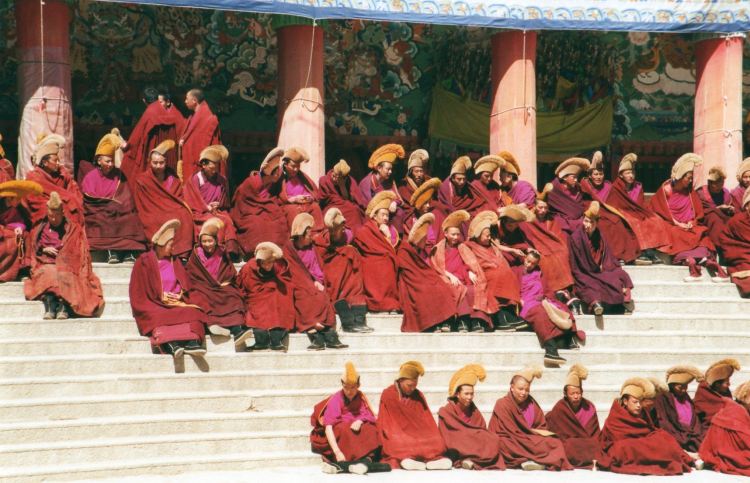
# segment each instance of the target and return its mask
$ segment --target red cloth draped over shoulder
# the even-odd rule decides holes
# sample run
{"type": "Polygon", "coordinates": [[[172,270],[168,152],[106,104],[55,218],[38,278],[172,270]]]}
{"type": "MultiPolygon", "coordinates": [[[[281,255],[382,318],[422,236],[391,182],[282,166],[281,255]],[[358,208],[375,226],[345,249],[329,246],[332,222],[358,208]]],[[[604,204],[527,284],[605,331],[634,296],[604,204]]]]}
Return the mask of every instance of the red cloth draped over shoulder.
{"type": "Polygon", "coordinates": [[[408,458],[425,462],[441,458],[447,450],[423,393],[416,388],[410,396],[402,396],[396,383],[386,388],[381,394],[377,425],[382,445],[382,462],[389,464],[393,469],[398,469],[401,461],[408,458]]]}
{"type": "Polygon", "coordinates": [[[273,273],[262,272],[258,263],[253,257],[241,269],[236,280],[242,292],[246,307],[245,322],[247,326],[260,329],[269,330],[275,328],[290,330],[294,328],[295,315],[292,280],[286,260],[280,260],[275,263],[273,273]]]}
{"type": "Polygon", "coordinates": [[[396,311],[401,309],[398,292],[397,281],[397,269],[396,250],[378,227],[374,220],[368,219],[355,233],[353,244],[358,250],[362,257],[362,270],[364,287],[368,310],[374,312],[396,311]]]}
{"type": "Polygon", "coordinates": [[[638,241],[634,231],[625,217],[608,205],[608,200],[601,198],[593,187],[589,179],[586,178],[581,181],[581,191],[591,199],[599,202],[601,207],[600,214],[600,218],[598,226],[606,239],[613,254],[618,260],[622,260],[626,262],[631,262],[636,259],[640,251],[638,241]]]}
{"type": "Polygon", "coordinates": [[[633,201],[629,195],[624,182],[618,177],[614,182],[611,190],[607,199],[608,204],[619,211],[625,218],[636,236],[640,250],[644,250],[654,248],[663,251],[668,251],[671,244],[670,230],[665,221],[644,206],[643,193],[641,189],[639,202],[633,201]]]}
{"type": "Polygon", "coordinates": [[[335,327],[336,322],[334,309],[326,291],[318,290],[310,273],[297,253],[293,244],[290,240],[283,248],[284,255],[289,265],[289,271],[291,276],[294,299],[294,307],[296,312],[295,325],[297,331],[304,332],[314,328],[317,323],[327,327],[335,327]]]}
{"type": "Polygon", "coordinates": [[[312,201],[303,203],[294,203],[290,202],[286,190],[287,179],[282,177],[278,186],[273,190],[278,196],[278,202],[282,209],[287,220],[288,225],[291,226],[295,217],[301,213],[309,213],[313,218],[315,223],[312,229],[315,233],[324,230],[323,218],[319,202],[321,195],[319,190],[314,181],[303,172],[299,171],[297,175],[300,180],[312,198],[312,201]]]}
{"type": "Polygon", "coordinates": [[[493,180],[487,185],[484,185],[478,178],[470,182],[471,187],[475,190],[472,190],[483,199],[485,203],[485,209],[495,211],[501,207],[513,204],[512,198],[493,180]]]}
{"type": "MultiPolygon", "coordinates": [[[[719,209],[712,197],[707,185],[704,185],[695,191],[700,200],[704,214],[703,222],[707,229],[709,238],[715,246],[720,247],[721,241],[721,235],[726,225],[732,216],[719,209]]],[[[732,197],[727,189],[723,189],[722,196],[722,202],[719,204],[728,205],[732,205],[732,197]]]]}
{"type": "Polygon", "coordinates": [[[37,300],[45,293],[49,292],[61,297],[67,302],[74,313],[79,316],[92,316],[101,312],[104,306],[103,292],[100,281],[93,271],[88,244],[83,226],[64,219],[65,231],[62,240],[62,246],[59,250],[54,263],[46,263],[41,256],[40,241],[43,229],[49,225],[46,219],[32,232],[30,248],[31,264],[31,276],[24,281],[24,293],[27,300],[37,300]]]}
{"type": "Polygon", "coordinates": [[[449,176],[442,182],[438,190],[438,201],[451,212],[458,210],[466,210],[473,216],[479,212],[485,210],[490,210],[493,208],[488,205],[484,198],[468,180],[461,191],[458,194],[449,176]]]}
{"type": "Polygon", "coordinates": [[[219,207],[214,213],[208,212],[207,205],[200,192],[200,183],[197,172],[184,184],[184,200],[191,210],[195,226],[194,230],[196,239],[204,222],[213,217],[221,219],[224,224],[224,228],[220,232],[220,242],[225,243],[230,241],[237,243],[237,235],[234,223],[229,213],[230,208],[229,199],[229,186],[227,178],[219,174],[217,175],[221,186],[221,197],[219,201],[219,207]]]}
{"type": "Polygon", "coordinates": [[[542,436],[532,430],[548,430],[544,414],[537,402],[529,395],[530,402],[535,408],[534,420],[530,428],[519,407],[509,392],[507,396],[497,399],[489,425],[489,430],[499,436],[504,449],[505,464],[510,468],[519,468],[523,462],[531,460],[545,466],[549,470],[561,471],[574,469],[566,458],[562,441],[554,436],[542,436]]]}
{"type": "Polygon", "coordinates": [[[583,196],[580,189],[576,189],[572,194],[565,185],[557,177],[552,180],[553,190],[548,193],[547,201],[549,206],[549,212],[556,220],[563,231],[569,234],[573,232],[582,222],[582,218],[586,207],[583,196]]]}
{"type": "Polygon", "coordinates": [[[63,203],[63,209],[66,219],[83,226],[84,222],[83,196],[78,185],[66,169],[62,167],[58,176],[52,176],[39,167],[35,167],[27,174],[26,179],[40,184],[43,189],[42,195],[31,195],[26,197],[23,202],[30,212],[32,225],[36,225],[46,217],[47,211],[46,204],[50,197],[51,192],[57,191],[63,203]]]}
{"type": "Polygon", "coordinates": [[[711,424],[713,416],[724,407],[727,402],[732,400],[731,394],[723,395],[715,391],[704,381],[699,383],[693,401],[696,413],[701,421],[707,425],[711,424]]]}
{"type": "MultiPolygon", "coordinates": [[[[142,251],[146,250],[147,243],[144,233],[143,226],[139,218],[129,184],[121,172],[117,169],[116,175],[119,179],[114,195],[110,198],[97,197],[83,192],[84,201],[85,228],[88,241],[91,250],[123,250],[142,251]]],[[[96,176],[97,167],[85,160],[79,162],[78,178],[82,185],[87,176],[96,176]]]]}
{"type": "MultiPolygon", "coordinates": [[[[351,423],[338,423],[333,426],[334,434],[337,443],[347,461],[356,461],[368,457],[372,459],[378,454],[381,446],[376,424],[365,422],[359,432],[355,433],[350,429],[351,423]]],[[[313,453],[319,454],[327,461],[335,462],[336,460],[325,433],[324,417],[327,406],[334,394],[319,402],[314,406],[310,421],[313,428],[310,434],[311,449],[313,453]]],[[[358,391],[359,396],[371,413],[375,414],[363,392],[358,391]]]]}
{"type": "Polygon", "coordinates": [[[478,470],[486,469],[499,470],[506,469],[502,456],[503,448],[499,436],[487,430],[487,424],[479,409],[471,402],[468,416],[455,401],[450,400],[438,411],[438,427],[447,448],[447,454],[454,462],[454,467],[460,468],[462,460],[469,459],[475,464],[474,468],[478,470]]]}
{"type": "MultiPolygon", "coordinates": [[[[740,212],[731,218],[727,224],[721,236],[721,244],[723,251],[723,258],[728,267],[728,273],[733,274],[750,270],[750,215],[746,212],[740,212]]],[[[731,277],[743,297],[750,297],[750,276],[742,278],[731,277]]]]}
{"type": "Polygon", "coordinates": [[[723,473],[739,475],[750,477],[750,411],[738,403],[730,401],[716,414],[703,442],[699,450],[699,455],[710,469],[723,473]]]}
{"type": "Polygon", "coordinates": [[[208,323],[227,327],[244,325],[245,304],[241,293],[236,283],[237,271],[225,251],[215,255],[221,257],[217,280],[210,274],[202,262],[197,252],[198,248],[194,248],[189,258],[185,268],[191,283],[189,298],[191,302],[202,308],[207,315],[208,323]]]}
{"type": "MultiPolygon", "coordinates": [[[[200,152],[207,147],[213,145],[221,144],[221,136],[218,118],[214,115],[207,102],[205,101],[200,103],[195,111],[190,115],[185,124],[185,128],[180,134],[180,139],[184,141],[181,151],[181,158],[183,162],[182,169],[182,179],[189,180],[195,172],[199,170],[200,152]]],[[[219,164],[219,172],[226,177],[230,171],[229,164],[227,162],[219,164]]]]}
{"type": "Polygon", "coordinates": [[[282,247],[289,237],[290,230],[284,214],[281,208],[274,199],[263,194],[263,187],[260,174],[256,171],[251,173],[242,183],[235,192],[230,213],[237,230],[237,238],[244,253],[249,255],[254,253],[256,247],[260,242],[269,241],[282,247]]]}
{"type": "Polygon", "coordinates": [[[648,421],[642,417],[633,416],[615,399],[600,435],[601,452],[597,458],[599,468],[617,473],[644,475],[679,475],[690,471],[690,458],[671,435],[664,431],[656,428],[648,421]]]}
{"type": "Polygon", "coordinates": [[[599,450],[599,440],[600,428],[595,406],[588,400],[584,398],[581,403],[583,408],[593,408],[593,414],[584,427],[579,420],[567,400],[562,397],[545,417],[550,431],[554,432],[562,440],[566,455],[572,466],[579,468],[590,468],[599,450]]]}
{"type": "Polygon", "coordinates": [[[674,397],[670,392],[660,392],[656,397],[654,403],[654,410],[656,417],[656,423],[658,427],[664,430],[674,437],[680,446],[686,451],[695,452],[697,451],[704,437],[708,425],[701,422],[700,418],[696,410],[692,400],[688,395],[687,400],[693,409],[693,415],[689,426],[685,426],[681,423],[675,406],[674,397]]]}
{"type": "Polygon", "coordinates": [[[547,220],[536,220],[519,224],[519,228],[523,233],[528,243],[542,255],[539,264],[549,288],[554,291],[566,289],[574,284],[574,280],[570,267],[567,237],[555,219],[551,218],[547,220]]]}
{"type": "Polygon", "coordinates": [[[409,243],[405,241],[399,245],[397,252],[398,270],[398,287],[403,313],[401,332],[422,332],[456,315],[458,305],[457,294],[452,288],[428,262],[424,260],[414,247],[409,243]]]}
{"type": "Polygon", "coordinates": [[[347,228],[354,230],[360,226],[365,222],[364,212],[367,204],[364,200],[357,184],[351,176],[344,178],[342,182],[338,183],[334,182],[331,177],[332,170],[319,178],[320,206],[323,212],[333,208],[338,208],[342,213],[346,220],[345,224],[347,228]]]}
{"type": "Polygon", "coordinates": [[[314,239],[317,253],[324,273],[326,289],[331,301],[336,302],[344,299],[350,306],[366,306],[366,299],[364,289],[364,281],[362,273],[362,257],[352,245],[332,243],[330,239],[330,232],[327,230],[317,235],[314,239]]]}
{"type": "Polygon", "coordinates": [[[500,251],[495,246],[491,245],[487,247],[481,245],[474,240],[470,240],[465,243],[475,256],[487,279],[487,289],[488,295],[500,300],[502,304],[510,303],[517,304],[520,302],[520,286],[516,277],[507,261],[500,251]]]}
{"type": "Polygon", "coordinates": [[[672,195],[672,187],[669,180],[661,185],[649,201],[649,208],[669,224],[669,230],[671,243],[671,249],[665,252],[672,255],[691,250],[701,246],[705,247],[711,251],[715,251],[715,247],[708,236],[708,229],[702,224],[704,215],[700,199],[695,191],[691,190],[689,195],[692,208],[695,215],[693,222],[693,227],[689,230],[685,230],[674,224],[673,217],[668,204],[668,197],[672,195]]]}
{"type": "MultiPolygon", "coordinates": [[[[477,276],[476,282],[473,286],[474,290],[474,304],[472,308],[489,314],[493,314],[499,310],[499,305],[495,296],[491,296],[488,292],[488,282],[483,270],[477,258],[472,251],[465,243],[461,243],[457,248],[462,262],[477,276]]],[[[446,273],[446,244],[445,240],[441,240],[432,251],[431,260],[432,266],[437,269],[440,274],[446,273]]]]}
{"type": "Polygon", "coordinates": [[[31,234],[29,230],[31,226],[30,216],[26,207],[19,203],[14,206],[8,206],[7,199],[0,200],[0,282],[16,281],[20,269],[29,266],[32,253],[28,252],[31,248],[31,234]],[[18,237],[15,232],[15,227],[10,223],[19,223],[23,224],[23,233],[18,237]]]}
{"type": "MultiPolygon", "coordinates": [[[[179,135],[184,129],[185,119],[179,110],[175,107],[166,108],[157,101],[150,103],[128,137],[128,143],[125,148],[121,168],[129,179],[134,179],[142,172],[149,168],[149,156],[152,150],[165,140],[178,141],[179,135]]],[[[177,150],[173,149],[165,154],[167,166],[176,172],[177,166],[177,150]]]]}
{"type": "Polygon", "coordinates": [[[143,225],[146,237],[149,241],[164,223],[172,219],[178,219],[181,223],[180,227],[175,236],[173,251],[178,256],[187,256],[193,246],[194,232],[192,214],[191,210],[183,200],[183,191],[182,184],[176,176],[170,170],[166,171],[168,180],[171,175],[171,183],[169,187],[157,179],[150,169],[139,175],[135,183],[133,194],[139,217],[143,225]]]}

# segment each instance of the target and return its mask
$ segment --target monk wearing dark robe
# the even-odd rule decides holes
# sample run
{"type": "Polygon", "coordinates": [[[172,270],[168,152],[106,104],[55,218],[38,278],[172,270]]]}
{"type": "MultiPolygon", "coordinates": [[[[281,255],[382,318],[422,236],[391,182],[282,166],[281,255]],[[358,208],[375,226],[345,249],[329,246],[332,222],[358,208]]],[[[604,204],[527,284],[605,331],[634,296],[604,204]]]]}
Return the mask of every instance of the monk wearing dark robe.
{"type": "Polygon", "coordinates": [[[452,468],[452,461],[445,456],[446,447],[435,420],[424,396],[417,388],[418,380],[425,372],[422,364],[417,361],[408,361],[401,365],[396,381],[381,393],[377,425],[382,447],[382,460],[394,469],[417,470],[447,470],[452,468]]]}
{"type": "Polygon", "coordinates": [[[668,254],[673,255],[673,264],[678,265],[683,264],[689,267],[689,275],[683,281],[692,282],[701,280],[701,265],[705,265],[712,275],[712,281],[718,283],[730,281],[723,268],[717,263],[715,246],[708,235],[708,230],[704,223],[704,213],[700,199],[692,187],[693,179],[693,169],[702,163],[702,157],[692,153],[687,153],[678,159],[672,169],[671,178],[661,185],[650,200],[650,209],[669,223],[672,244],[668,254]]]}
{"type": "Polygon", "coordinates": [[[487,210],[493,210],[493,206],[488,205],[486,200],[468,180],[468,172],[472,166],[471,159],[467,156],[462,156],[454,161],[448,177],[441,184],[438,194],[438,201],[450,212],[460,210],[464,210],[468,212],[473,216],[482,211],[487,210]]]}
{"type": "Polygon", "coordinates": [[[410,154],[407,163],[407,170],[405,178],[398,184],[398,190],[403,200],[410,200],[415,190],[431,178],[427,173],[427,167],[429,159],[429,153],[423,149],[417,149],[410,154]]]}
{"type": "Polygon", "coordinates": [[[367,206],[355,181],[350,175],[351,168],[346,161],[342,159],[329,171],[319,179],[320,207],[323,212],[335,208],[341,212],[346,221],[346,228],[354,231],[365,222],[364,212],[367,206]]]}
{"type": "Polygon", "coordinates": [[[399,245],[397,250],[399,298],[402,303],[403,316],[401,332],[423,332],[435,329],[445,332],[450,331],[450,324],[457,313],[457,308],[464,293],[457,293],[450,285],[430,264],[429,255],[423,251],[429,225],[434,222],[434,215],[427,213],[420,218],[411,229],[407,240],[399,245]]]}
{"type": "Polygon", "coordinates": [[[582,382],[588,377],[588,370],[580,364],[574,364],[568,372],[563,389],[564,397],[558,401],[546,416],[548,427],[553,432],[562,440],[566,455],[571,465],[577,468],[591,468],[599,450],[599,440],[600,428],[596,408],[592,402],[583,397],[582,382]]]}
{"type": "Polygon", "coordinates": [[[696,192],[701,202],[704,214],[704,223],[708,230],[708,235],[710,239],[717,248],[718,253],[723,253],[721,245],[721,236],[728,222],[735,215],[735,208],[731,194],[728,189],[724,188],[724,182],[726,178],[726,174],[720,166],[710,168],[707,179],[707,184],[699,188],[696,192]]]}
{"type": "Polygon", "coordinates": [[[369,204],[374,197],[380,192],[389,191],[395,195],[393,199],[397,207],[392,211],[391,222],[399,233],[403,233],[403,224],[406,214],[404,210],[406,202],[399,193],[397,184],[393,178],[393,165],[396,161],[405,157],[405,152],[402,146],[397,144],[387,144],[376,149],[372,154],[368,161],[368,168],[372,171],[360,181],[359,186],[361,196],[363,201],[369,204]]]}
{"type": "Polygon", "coordinates": [[[575,290],[582,301],[594,315],[601,315],[611,309],[623,308],[628,313],[632,313],[634,306],[631,296],[632,282],[629,276],[621,267],[617,260],[611,253],[606,241],[598,230],[598,219],[599,207],[598,202],[593,202],[585,212],[582,225],[577,228],[570,237],[570,262],[575,281],[575,290]]]}
{"type": "Polygon", "coordinates": [[[210,218],[203,224],[198,235],[198,244],[191,253],[186,266],[186,270],[191,282],[190,300],[201,308],[206,314],[209,332],[217,336],[233,337],[236,350],[244,352],[246,340],[252,336],[252,331],[245,326],[245,307],[244,300],[236,281],[237,272],[228,255],[220,246],[221,230],[225,228],[220,218],[210,218]]]}
{"type": "Polygon", "coordinates": [[[654,385],[644,378],[631,378],[626,381],[621,389],[620,398],[614,401],[599,438],[601,446],[597,461],[601,469],[617,473],[643,475],[678,475],[689,472],[693,459],[683,450],[672,436],[663,430],[655,428],[649,418],[644,418],[641,405],[642,399],[650,394],[651,398],[655,393],[654,385]]]}
{"type": "MultiPolygon", "coordinates": [[[[430,227],[427,234],[425,245],[425,251],[430,254],[433,249],[443,238],[443,233],[440,228],[447,214],[443,211],[434,207],[440,203],[434,199],[435,194],[439,188],[441,183],[439,178],[433,178],[423,183],[414,191],[409,199],[408,215],[404,223],[405,234],[409,232],[419,218],[426,213],[432,213],[435,217],[435,221],[430,227]]],[[[465,225],[461,225],[460,230],[465,233],[465,225]]]]}
{"type": "Polygon", "coordinates": [[[47,216],[37,225],[32,234],[29,249],[31,260],[31,268],[30,277],[24,281],[24,293],[27,300],[43,300],[45,309],[44,319],[66,319],[72,316],[81,316],[88,317],[100,314],[104,306],[103,293],[99,278],[94,274],[85,233],[83,226],[69,221],[65,217],[62,200],[58,194],[53,191],[47,204],[48,210],[47,216]]]}
{"type": "Polygon", "coordinates": [[[730,219],[721,235],[721,244],[723,251],[723,258],[728,267],[728,271],[741,296],[745,298],[750,297],[750,188],[748,188],[740,204],[740,211],[730,219]]]}
{"type": "Polygon", "coordinates": [[[730,401],[716,414],[700,448],[699,453],[707,468],[719,472],[750,477],[750,381],[739,386],[736,392],[736,402],[730,401]]]}
{"type": "MultiPolygon", "coordinates": [[[[203,91],[199,89],[192,89],[186,94],[185,105],[193,113],[188,117],[178,143],[181,155],[179,159],[177,173],[181,180],[189,180],[199,168],[200,154],[203,149],[209,146],[221,144],[219,122],[217,116],[213,114],[205,98],[203,91]]],[[[225,163],[220,166],[220,173],[226,177],[230,171],[229,166],[225,163]]]]}
{"type": "Polygon", "coordinates": [[[360,377],[351,361],[345,364],[345,371],[341,379],[342,389],[317,404],[311,417],[312,430],[310,435],[311,447],[313,452],[322,456],[324,463],[323,471],[327,473],[347,473],[362,474],[381,471],[387,472],[391,471],[390,465],[379,462],[381,447],[377,426],[377,420],[368,400],[360,390],[360,377]]]}
{"type": "Polygon", "coordinates": [[[657,394],[655,399],[654,406],[657,426],[672,435],[685,451],[696,453],[705,434],[706,426],[701,421],[695,409],[694,404],[688,393],[688,386],[694,379],[702,380],[703,376],[694,366],[676,366],[667,370],[667,378],[668,390],[657,394]]]}
{"type": "Polygon", "coordinates": [[[79,161],[78,180],[84,199],[85,227],[90,250],[107,251],[108,263],[118,263],[122,261],[135,262],[135,255],[146,250],[146,240],[143,227],[138,215],[129,184],[121,170],[115,167],[116,152],[122,140],[114,130],[102,138],[96,150],[93,164],[83,160],[79,161]]]}
{"type": "Polygon", "coordinates": [[[732,201],[736,212],[742,211],[742,202],[744,194],[750,186],[750,156],[741,162],[736,173],[736,178],[738,182],[737,186],[731,190],[732,201]]]}
{"type": "Polygon", "coordinates": [[[230,152],[223,146],[218,145],[205,148],[200,154],[200,169],[191,178],[186,181],[184,188],[184,200],[191,209],[195,227],[196,236],[204,222],[211,218],[219,218],[222,222],[224,227],[221,232],[222,238],[220,242],[226,252],[232,260],[239,261],[242,255],[233,221],[229,214],[230,205],[229,186],[227,178],[219,173],[219,169],[227,160],[230,152]]]}
{"type": "Polygon", "coordinates": [[[590,169],[590,164],[588,160],[583,158],[569,158],[560,164],[555,171],[556,176],[551,183],[553,188],[547,192],[547,202],[550,214],[555,218],[564,232],[570,236],[581,224],[586,204],[578,178],[582,174],[590,169]]]}
{"type": "Polygon", "coordinates": [[[478,159],[474,166],[474,173],[475,179],[471,180],[471,185],[484,201],[485,207],[482,209],[496,211],[501,207],[512,204],[512,200],[509,195],[502,190],[500,184],[494,180],[494,173],[501,169],[504,163],[503,159],[498,156],[488,155],[478,159]]]}
{"type": "MultiPolygon", "coordinates": [[[[128,141],[121,146],[124,153],[121,168],[128,178],[135,179],[140,173],[149,169],[148,161],[150,152],[163,141],[177,139],[184,129],[185,119],[180,111],[174,107],[168,94],[156,92],[154,88],[147,88],[143,100],[147,107],[128,137],[128,141]]],[[[170,151],[166,154],[167,162],[167,167],[176,172],[177,168],[177,151],[170,151]]]]}
{"type": "Polygon", "coordinates": [[[504,161],[501,166],[500,181],[501,187],[510,198],[512,204],[523,205],[530,209],[534,204],[537,196],[536,189],[527,181],[519,179],[521,172],[520,166],[513,154],[508,151],[502,151],[497,155],[504,161]]]}
{"type": "Polygon", "coordinates": [[[30,261],[29,251],[31,244],[31,225],[30,216],[26,208],[21,202],[24,197],[32,193],[38,195],[42,193],[42,187],[35,182],[10,180],[0,183],[0,237],[0,282],[16,281],[20,270],[28,268],[30,261]]]}
{"type": "Polygon", "coordinates": [[[510,389],[507,395],[497,400],[489,425],[489,431],[500,436],[504,460],[508,468],[520,468],[526,470],[540,470],[544,469],[556,471],[574,469],[566,457],[562,441],[548,429],[544,413],[539,405],[530,394],[531,384],[534,378],[541,378],[542,372],[541,367],[529,366],[514,374],[510,383],[510,389]]]}
{"type": "Polygon", "coordinates": [[[271,242],[261,242],[255,248],[254,257],[243,266],[238,275],[237,282],[242,291],[246,306],[245,317],[245,324],[253,329],[255,341],[254,346],[248,347],[247,351],[256,351],[273,350],[286,352],[284,341],[288,333],[294,329],[295,317],[293,289],[289,268],[281,248],[271,242]]]}
{"type": "Polygon", "coordinates": [[[700,382],[695,394],[693,401],[695,410],[701,422],[706,426],[710,425],[714,416],[726,403],[732,399],[732,394],[730,390],[730,379],[734,372],[740,370],[740,366],[739,361],[732,359],[723,359],[713,364],[706,370],[704,380],[700,382]]]}
{"type": "Polygon", "coordinates": [[[262,162],[258,171],[251,172],[235,192],[230,213],[236,227],[238,240],[242,250],[246,254],[253,254],[258,243],[269,241],[277,245],[284,245],[288,238],[289,228],[283,211],[271,195],[269,190],[277,183],[281,176],[281,158],[285,150],[277,147],[270,152],[262,162]]]}
{"type": "Polygon", "coordinates": [[[389,191],[384,191],[374,196],[367,206],[366,213],[367,220],[355,233],[353,244],[362,255],[362,272],[368,311],[375,312],[399,311],[401,307],[398,294],[396,249],[400,240],[397,230],[389,222],[390,213],[396,209],[396,196],[389,191]]]}
{"type": "MultiPolygon", "coordinates": [[[[202,358],[207,351],[203,348],[204,324],[209,320],[202,309],[193,303],[190,298],[191,284],[190,279],[180,260],[173,255],[172,249],[179,232],[180,220],[172,219],[163,224],[152,237],[153,249],[141,255],[134,265],[130,280],[129,293],[132,311],[141,335],[150,337],[152,348],[163,354],[171,354],[176,360],[186,354],[202,358]]],[[[192,234],[192,221],[190,228],[192,234]]]]}
{"type": "Polygon", "coordinates": [[[150,155],[150,169],[140,174],[135,181],[133,188],[133,198],[146,236],[151,238],[168,219],[176,219],[180,221],[173,244],[172,253],[179,258],[187,258],[193,246],[194,234],[192,213],[189,207],[183,200],[183,185],[174,172],[166,168],[166,153],[175,146],[173,141],[168,140],[156,147],[150,155]]]}

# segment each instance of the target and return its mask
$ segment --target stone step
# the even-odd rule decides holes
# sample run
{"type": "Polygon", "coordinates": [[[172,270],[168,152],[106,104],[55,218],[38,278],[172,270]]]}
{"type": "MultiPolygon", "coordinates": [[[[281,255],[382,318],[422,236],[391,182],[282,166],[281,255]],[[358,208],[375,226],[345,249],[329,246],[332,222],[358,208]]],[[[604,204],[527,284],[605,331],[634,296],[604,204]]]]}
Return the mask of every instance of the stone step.
{"type": "MultiPolygon", "coordinates": [[[[43,303],[40,301],[27,301],[22,298],[11,299],[4,298],[0,300],[0,313],[2,313],[4,319],[27,318],[31,318],[42,317],[44,312],[43,303]]],[[[102,316],[131,316],[132,314],[129,298],[125,297],[107,297],[105,300],[105,305],[102,316]]]]}
{"type": "MultiPolygon", "coordinates": [[[[103,292],[106,300],[111,297],[128,297],[129,278],[114,278],[102,281],[103,292]]],[[[23,289],[23,280],[16,282],[8,282],[0,284],[0,299],[12,299],[25,300],[23,289]]]]}

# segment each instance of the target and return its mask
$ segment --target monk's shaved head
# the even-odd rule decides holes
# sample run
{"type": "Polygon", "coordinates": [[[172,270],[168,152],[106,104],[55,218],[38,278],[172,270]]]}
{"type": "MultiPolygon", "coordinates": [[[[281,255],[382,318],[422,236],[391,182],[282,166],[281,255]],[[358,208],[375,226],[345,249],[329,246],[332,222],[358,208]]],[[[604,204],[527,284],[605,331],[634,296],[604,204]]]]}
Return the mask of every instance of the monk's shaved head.
{"type": "Polygon", "coordinates": [[[195,88],[188,91],[188,95],[194,98],[198,103],[202,103],[205,99],[205,97],[204,92],[200,89],[195,88]]]}
{"type": "Polygon", "coordinates": [[[511,380],[510,391],[513,398],[518,405],[524,402],[529,398],[530,390],[531,385],[526,379],[519,375],[515,375],[511,380]]]}

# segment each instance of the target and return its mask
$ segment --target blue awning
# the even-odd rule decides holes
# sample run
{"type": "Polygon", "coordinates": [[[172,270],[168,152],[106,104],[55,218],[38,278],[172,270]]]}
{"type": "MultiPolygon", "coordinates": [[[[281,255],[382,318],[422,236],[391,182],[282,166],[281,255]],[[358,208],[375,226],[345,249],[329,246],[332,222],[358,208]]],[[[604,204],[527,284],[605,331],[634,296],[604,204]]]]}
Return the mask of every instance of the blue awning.
{"type": "Polygon", "coordinates": [[[645,1],[621,0],[516,0],[512,2],[467,0],[193,0],[99,0],[122,3],[201,8],[236,11],[292,15],[316,19],[357,19],[534,30],[583,30],[730,33],[750,31],[750,0],[649,0],[645,1]]]}

